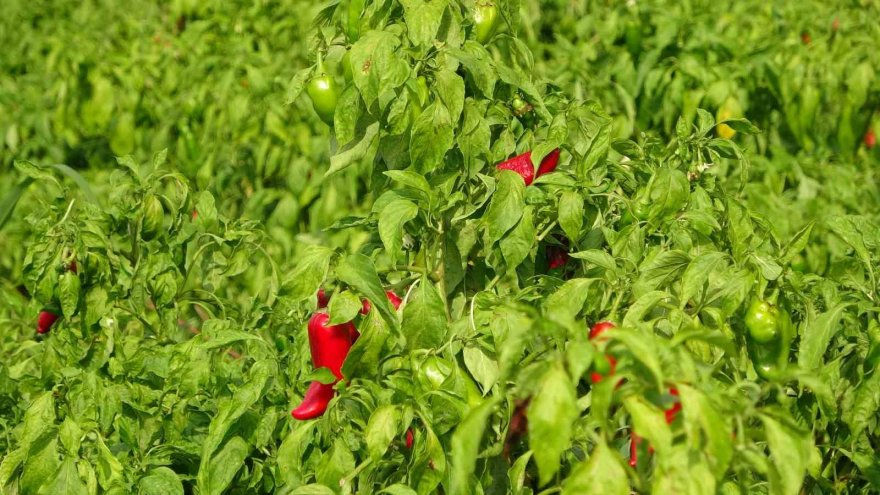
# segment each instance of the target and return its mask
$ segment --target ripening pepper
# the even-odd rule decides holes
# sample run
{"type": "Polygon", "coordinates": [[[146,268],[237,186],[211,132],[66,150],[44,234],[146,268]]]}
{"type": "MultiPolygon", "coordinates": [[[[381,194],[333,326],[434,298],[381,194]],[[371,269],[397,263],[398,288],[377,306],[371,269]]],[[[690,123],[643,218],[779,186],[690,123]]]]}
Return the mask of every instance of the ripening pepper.
{"type": "Polygon", "coordinates": [[[558,164],[560,153],[558,148],[550,152],[541,162],[536,174],[531,157],[531,151],[518,155],[496,165],[496,168],[500,170],[510,170],[520,175],[524,180],[527,186],[531,184],[536,178],[555,170],[558,164]]]}
{"type": "Polygon", "coordinates": [[[51,328],[56,321],[59,317],[59,315],[47,309],[45,309],[39,313],[37,323],[37,334],[44,334],[48,333],[51,328]]]}
{"type": "MultiPolygon", "coordinates": [[[[395,310],[398,310],[402,303],[402,299],[392,290],[386,291],[386,295],[389,301],[392,305],[395,310]]],[[[362,309],[360,310],[360,314],[365,315],[369,313],[371,309],[371,303],[365,299],[362,303],[362,309]]]]}
{"type": "Polygon", "coordinates": [[[322,311],[314,314],[308,324],[308,334],[311,354],[313,365],[317,368],[326,367],[336,376],[336,383],[326,384],[313,380],[300,405],[291,412],[293,417],[300,420],[311,419],[322,415],[326,410],[328,404],[334,395],[334,386],[342,377],[342,366],[352,345],[356,328],[350,323],[335,325],[329,325],[329,315],[322,311]]]}
{"type": "MultiPolygon", "coordinates": [[[[614,375],[617,361],[612,355],[605,355],[607,365],[601,362],[601,360],[594,365],[594,370],[591,374],[591,381],[594,385],[598,383],[606,376],[610,376],[614,375]]],[[[595,324],[591,329],[589,335],[589,340],[595,340],[603,333],[615,327],[613,323],[605,321],[595,324]]]]}

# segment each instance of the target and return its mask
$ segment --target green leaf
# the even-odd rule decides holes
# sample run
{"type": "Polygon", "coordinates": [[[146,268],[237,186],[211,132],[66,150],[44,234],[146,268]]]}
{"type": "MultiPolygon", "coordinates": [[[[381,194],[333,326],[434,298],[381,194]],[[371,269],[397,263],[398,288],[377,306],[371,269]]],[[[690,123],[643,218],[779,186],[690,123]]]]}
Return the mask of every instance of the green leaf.
{"type": "Polygon", "coordinates": [[[318,484],[309,484],[297,488],[290,492],[289,491],[290,495],[335,495],[336,493],[330,488],[324,485],[318,484]]]}
{"type": "Polygon", "coordinates": [[[680,308],[683,308],[702,291],[706,282],[709,278],[711,274],[720,272],[726,267],[727,254],[715,251],[710,251],[699,255],[690,261],[682,276],[682,286],[680,298],[680,308]]]}
{"type": "Polygon", "coordinates": [[[427,207],[433,204],[435,194],[430,185],[423,175],[417,173],[409,170],[390,170],[383,173],[393,180],[418,192],[425,201],[427,207]]]}
{"type": "Polygon", "coordinates": [[[431,1],[419,0],[402,0],[401,3],[404,9],[404,14],[407,27],[407,35],[414,45],[419,46],[425,46],[429,45],[434,41],[441,23],[443,16],[448,4],[448,0],[435,0],[431,1]]]}
{"type": "Polygon", "coordinates": [[[650,403],[642,397],[634,396],[629,396],[624,401],[624,405],[632,418],[634,432],[648,440],[652,446],[657,450],[658,455],[665,455],[671,447],[672,441],[672,434],[669,427],[666,422],[664,414],[662,410],[650,403]]]}
{"type": "Polygon", "coordinates": [[[499,245],[507,265],[508,271],[512,271],[522,263],[528,256],[532,248],[536,241],[536,229],[533,220],[533,207],[527,206],[524,210],[522,216],[517,224],[501,241],[499,245]]]}
{"type": "Polygon", "coordinates": [[[331,258],[333,251],[322,246],[309,246],[299,255],[296,267],[289,277],[291,296],[295,301],[301,301],[315,297],[328,272],[331,258]]]}
{"type": "MultiPolygon", "coordinates": [[[[440,98],[448,110],[450,120],[454,126],[460,119],[464,105],[465,95],[465,84],[463,79],[452,70],[444,70],[436,73],[435,76],[440,98]]],[[[431,3],[445,3],[435,1],[431,3]]]]}
{"type": "Polygon", "coordinates": [[[584,201],[582,196],[574,190],[567,190],[562,193],[559,200],[559,208],[558,215],[559,223],[568,238],[576,243],[580,238],[585,214],[584,201]]]}
{"type": "MultiPolygon", "coordinates": [[[[379,96],[404,84],[409,76],[410,70],[408,63],[397,53],[400,42],[400,37],[390,31],[372,30],[365,33],[352,46],[350,50],[350,61],[352,68],[353,82],[360,92],[367,108],[371,108],[379,96]]],[[[378,127],[378,123],[373,124],[378,127]]]]}
{"type": "Polygon", "coordinates": [[[722,480],[734,453],[731,426],[712,403],[707,395],[689,386],[679,384],[677,388],[679,392],[683,415],[689,444],[693,451],[700,451],[705,455],[715,477],[718,481],[722,480]]]}
{"type": "Polygon", "coordinates": [[[332,443],[332,447],[322,455],[320,463],[316,471],[316,477],[318,482],[327,486],[341,486],[340,482],[344,479],[345,476],[355,469],[355,459],[351,450],[341,437],[337,437],[332,443]]]}
{"type": "Polygon", "coordinates": [[[398,407],[393,405],[381,405],[371,415],[365,429],[364,437],[370,457],[376,460],[380,459],[385,453],[394,439],[399,433],[401,429],[401,416],[398,407]]]}
{"type": "Polygon", "coordinates": [[[79,300],[81,283],[78,276],[71,271],[67,271],[59,278],[58,295],[61,305],[62,312],[66,318],[72,317],[77,308],[79,300]]]}
{"type": "Polygon", "coordinates": [[[638,323],[642,321],[645,316],[652,308],[665,299],[669,299],[669,295],[665,292],[657,290],[645,293],[638,298],[629,308],[622,322],[622,326],[631,328],[636,327],[638,323]]]}
{"type": "Polygon", "coordinates": [[[562,495],[628,495],[630,491],[626,473],[616,454],[610,450],[604,442],[600,441],[596,446],[588,459],[575,466],[571,474],[563,483],[562,495]]]}
{"type": "Polygon", "coordinates": [[[390,202],[383,208],[378,221],[379,234],[392,263],[395,263],[403,244],[404,228],[404,224],[415,218],[418,214],[418,207],[413,203],[403,199],[390,202]]]}
{"type": "Polygon", "coordinates": [[[780,422],[771,416],[764,414],[759,416],[763,422],[770,453],[770,458],[779,478],[770,476],[770,492],[788,495],[795,495],[799,493],[803,482],[812,443],[807,433],[795,429],[780,422]]]}
{"type": "Polygon", "coordinates": [[[571,324],[583,308],[585,301],[589,294],[588,289],[595,279],[579,279],[568,280],[556,291],[547,298],[544,303],[544,311],[547,317],[565,326],[571,324]]]}
{"type": "Polygon", "coordinates": [[[88,490],[80,477],[73,457],[66,457],[59,467],[54,476],[48,484],[41,487],[39,494],[51,495],[55,494],[76,495],[88,495],[88,490]]]}
{"type": "Polygon", "coordinates": [[[176,473],[167,467],[162,466],[150,470],[138,483],[138,495],[183,495],[184,491],[182,483],[176,473]]]}
{"type": "Polygon", "coordinates": [[[353,254],[344,258],[336,269],[336,275],[340,280],[354,288],[369,300],[372,308],[377,309],[388,325],[396,329],[398,324],[395,313],[386,295],[373,263],[368,257],[361,254],[353,254]]]}
{"type": "Polygon", "coordinates": [[[805,249],[810,239],[810,235],[814,224],[810,223],[795,234],[789,243],[784,247],[782,255],[779,260],[781,263],[786,264],[805,249]]]}
{"type": "Polygon", "coordinates": [[[324,177],[328,177],[358,162],[365,160],[372,160],[375,156],[378,149],[379,137],[379,123],[375,122],[367,127],[359,142],[344,147],[342,151],[336,154],[330,158],[330,168],[324,173],[324,177]]]}
{"type": "Polygon", "coordinates": [[[412,131],[410,143],[410,158],[414,168],[418,172],[424,174],[433,172],[440,168],[446,154],[452,147],[454,143],[454,124],[449,111],[443,103],[436,101],[425,109],[415,122],[412,131]]]}
{"type": "Polygon", "coordinates": [[[471,374],[480,384],[483,390],[490,390],[497,380],[499,373],[498,363],[487,355],[478,347],[472,346],[463,348],[463,355],[465,364],[468,370],[471,374]]]}
{"type": "Polygon", "coordinates": [[[218,495],[223,494],[245,462],[250,452],[250,447],[245,440],[238,436],[234,436],[225,443],[211,458],[208,464],[208,470],[206,475],[200,470],[198,484],[200,493],[218,495]]]}
{"type": "Polygon", "coordinates": [[[7,193],[0,202],[0,230],[4,225],[12,216],[12,214],[20,198],[24,193],[29,185],[35,180],[30,177],[26,177],[9,191],[7,193]]]}
{"type": "Polygon", "coordinates": [[[328,323],[331,325],[336,325],[349,322],[353,320],[362,308],[362,302],[357,296],[349,291],[342,291],[336,293],[331,297],[328,308],[330,319],[328,323]]]}
{"type": "Polygon", "coordinates": [[[798,355],[798,363],[804,370],[815,370],[825,363],[822,358],[831,340],[838,329],[838,325],[846,309],[852,303],[839,303],[813,320],[807,322],[804,328],[798,355]]]}
{"type": "Polygon", "coordinates": [[[363,101],[360,94],[354,85],[349,85],[342,93],[339,99],[334,117],[334,124],[333,128],[338,144],[343,147],[349,144],[356,137],[357,123],[364,111],[363,101]]]}
{"type": "Polygon", "coordinates": [[[450,459],[451,466],[449,495],[471,495],[470,477],[475,471],[477,456],[486,427],[486,423],[499,399],[494,397],[483,401],[479,406],[470,410],[458,426],[452,436],[450,459]]]}
{"type": "Polygon", "coordinates": [[[484,97],[488,98],[492,98],[494,94],[494,90],[498,77],[493,65],[491,56],[483,45],[473,40],[467,40],[462,46],[460,50],[456,49],[449,49],[449,54],[460,61],[474,84],[484,97]]]}
{"type": "Polygon", "coordinates": [[[498,182],[484,218],[486,223],[490,240],[497,243],[510,229],[514,227],[523,215],[524,205],[524,194],[525,186],[521,176],[511,171],[503,170],[498,175],[498,182]]]}
{"type": "Polygon", "coordinates": [[[543,486],[553,479],[560,467],[560,459],[564,451],[569,448],[575,419],[579,416],[576,393],[571,380],[565,370],[561,360],[556,360],[550,366],[541,379],[539,388],[528,407],[529,442],[538,468],[539,484],[543,486]]]}
{"type": "Polygon", "coordinates": [[[386,354],[386,349],[391,339],[391,335],[387,325],[379,313],[371,311],[362,321],[358,328],[361,334],[351,349],[343,364],[343,375],[348,378],[356,376],[362,378],[375,376],[382,360],[386,354]]]}
{"type": "Polygon", "coordinates": [[[411,292],[403,311],[403,320],[401,328],[406,339],[408,349],[412,350],[424,348],[436,348],[445,342],[448,324],[444,302],[437,290],[427,277],[423,277],[416,288],[411,292]]]}
{"type": "Polygon", "coordinates": [[[281,481],[287,486],[297,486],[302,484],[305,478],[304,465],[306,453],[312,447],[315,427],[317,426],[317,422],[296,422],[282,442],[277,452],[277,470],[281,481]]]}

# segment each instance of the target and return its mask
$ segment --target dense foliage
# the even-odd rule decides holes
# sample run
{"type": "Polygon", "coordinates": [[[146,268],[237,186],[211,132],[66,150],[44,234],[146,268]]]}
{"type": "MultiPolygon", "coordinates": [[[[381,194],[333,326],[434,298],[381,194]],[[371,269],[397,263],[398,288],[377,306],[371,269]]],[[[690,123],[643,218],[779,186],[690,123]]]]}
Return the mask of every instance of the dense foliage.
{"type": "Polygon", "coordinates": [[[873,2],[458,0],[341,0],[320,4],[303,0],[129,2],[5,0],[0,26],[0,310],[0,492],[14,494],[147,493],[411,494],[858,493],[880,490],[879,376],[880,158],[875,144],[880,103],[879,7],[873,2]],[[319,309],[318,290],[330,297],[322,325],[352,324],[359,335],[340,370],[312,367],[308,322],[319,309]],[[290,417],[314,380],[330,385],[342,374],[326,412],[313,420],[290,417]]]}

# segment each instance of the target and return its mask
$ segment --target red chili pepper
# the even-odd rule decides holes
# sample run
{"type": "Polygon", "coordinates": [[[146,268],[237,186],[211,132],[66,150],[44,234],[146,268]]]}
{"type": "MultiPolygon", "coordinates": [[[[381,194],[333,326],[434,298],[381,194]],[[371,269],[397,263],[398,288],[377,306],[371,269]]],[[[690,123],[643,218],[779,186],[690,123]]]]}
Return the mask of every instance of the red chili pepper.
{"type": "MultiPolygon", "coordinates": [[[[613,323],[605,321],[596,324],[591,328],[589,336],[590,340],[596,339],[603,333],[615,327],[613,323]]],[[[615,374],[617,360],[611,355],[605,355],[606,359],[608,362],[610,367],[610,371],[607,376],[611,376],[615,374]]],[[[591,372],[591,382],[594,384],[599,383],[604,377],[602,374],[594,371],[595,372],[591,372]]]]}
{"type": "MultiPolygon", "coordinates": [[[[631,442],[630,451],[631,457],[629,462],[630,466],[635,467],[637,463],[637,445],[641,442],[641,438],[634,431],[631,434],[631,442]]],[[[678,413],[682,408],[681,403],[677,400],[674,405],[668,409],[664,411],[667,424],[671,424],[674,420],[678,413]]],[[[674,396],[679,397],[679,392],[675,387],[671,387],[668,392],[674,396]]],[[[654,448],[649,445],[649,453],[654,454],[654,448]]]]}
{"type": "MultiPolygon", "coordinates": [[[[402,299],[398,296],[397,296],[395,292],[388,290],[386,292],[386,296],[396,311],[397,311],[402,303],[402,299]]],[[[371,310],[371,303],[365,299],[362,304],[362,309],[360,310],[360,314],[364,315],[368,314],[371,310]]]]}
{"type": "Polygon", "coordinates": [[[39,313],[38,317],[37,326],[37,334],[43,334],[48,333],[50,329],[60,316],[48,310],[44,310],[39,313]]]}
{"type": "Polygon", "coordinates": [[[406,434],[405,441],[405,445],[407,449],[412,449],[414,444],[414,434],[412,428],[408,428],[406,434]]]}
{"type": "Polygon", "coordinates": [[[528,431],[528,422],[527,409],[530,402],[530,397],[522,400],[517,400],[508,427],[508,431],[503,448],[503,454],[504,458],[510,461],[512,451],[517,445],[522,437],[528,431]]]}
{"type": "Polygon", "coordinates": [[[869,150],[873,148],[876,144],[876,136],[873,130],[869,128],[864,136],[864,144],[869,150]]]}
{"type": "Polygon", "coordinates": [[[563,268],[566,264],[569,257],[567,252],[563,249],[557,246],[548,246],[549,269],[553,270],[559,268],[563,268]]]}
{"type": "MultiPolygon", "coordinates": [[[[342,377],[342,366],[352,345],[353,335],[356,331],[351,322],[338,325],[328,325],[329,315],[325,312],[318,312],[309,320],[308,331],[310,348],[313,364],[316,368],[327,367],[339,381],[342,377]]],[[[310,386],[300,405],[291,412],[293,417],[300,420],[311,419],[323,414],[334,394],[333,384],[323,384],[315,380],[310,386]]]]}
{"type": "Polygon", "coordinates": [[[329,303],[329,296],[327,296],[325,291],[322,287],[317,293],[318,307],[319,309],[326,308],[329,303]]]}
{"type": "Polygon", "coordinates": [[[641,442],[641,438],[635,432],[631,432],[631,436],[630,455],[629,465],[634,468],[637,466],[638,460],[637,452],[638,446],[641,442]]]}
{"type": "Polygon", "coordinates": [[[72,260],[69,264],[67,269],[75,274],[76,274],[78,269],[77,265],[76,260],[72,260]]]}
{"type": "Polygon", "coordinates": [[[593,340],[606,331],[616,327],[614,324],[607,321],[596,323],[591,329],[589,336],[590,340],[593,340]]]}
{"type": "MultiPolygon", "coordinates": [[[[678,413],[682,408],[681,402],[677,400],[673,406],[665,411],[665,415],[667,424],[671,424],[674,420],[678,413]]],[[[679,394],[677,389],[672,386],[669,391],[670,394],[678,398],[679,394]]]]}
{"type": "Polygon", "coordinates": [[[558,164],[560,153],[558,148],[550,152],[541,162],[536,175],[531,157],[531,151],[518,155],[496,165],[496,169],[503,170],[510,170],[520,175],[524,180],[527,186],[531,184],[535,178],[550,172],[554,171],[558,164]]]}

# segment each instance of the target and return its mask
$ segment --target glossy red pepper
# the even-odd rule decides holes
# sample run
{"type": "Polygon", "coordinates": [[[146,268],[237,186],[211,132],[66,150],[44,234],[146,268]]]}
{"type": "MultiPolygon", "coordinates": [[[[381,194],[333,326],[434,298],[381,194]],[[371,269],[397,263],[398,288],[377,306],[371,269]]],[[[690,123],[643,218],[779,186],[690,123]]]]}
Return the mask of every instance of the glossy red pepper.
{"type": "Polygon", "coordinates": [[[527,186],[531,184],[535,178],[555,170],[558,164],[560,153],[558,148],[550,152],[541,162],[536,175],[531,156],[531,151],[518,155],[496,165],[496,169],[503,170],[510,170],[520,175],[524,180],[527,186]]]}
{"type": "MultiPolygon", "coordinates": [[[[394,292],[390,290],[386,291],[386,295],[389,301],[392,305],[395,310],[398,310],[402,303],[402,299],[394,292]]],[[[365,299],[362,304],[362,309],[360,310],[360,314],[365,315],[369,313],[371,309],[371,303],[365,299]]]]}
{"type": "Polygon", "coordinates": [[[318,309],[322,309],[327,307],[329,303],[329,298],[323,288],[318,290],[317,295],[318,309]]]}
{"type": "Polygon", "coordinates": [[[641,442],[641,437],[636,434],[635,432],[631,432],[631,436],[630,455],[629,465],[634,468],[636,467],[638,462],[638,458],[637,454],[638,446],[641,442]]]}
{"type": "Polygon", "coordinates": [[[413,448],[414,442],[414,434],[412,428],[408,428],[406,432],[405,440],[405,444],[406,448],[411,450],[413,448]]]}
{"type": "MultiPolygon", "coordinates": [[[[615,327],[613,323],[605,321],[606,322],[600,322],[596,324],[591,328],[589,336],[590,340],[593,340],[597,338],[603,333],[615,327]]],[[[611,355],[607,355],[605,356],[609,366],[609,370],[606,376],[611,376],[615,373],[617,360],[611,355]]],[[[593,371],[591,374],[591,382],[594,384],[599,383],[606,375],[597,371],[593,371]]]]}
{"type": "MultiPolygon", "coordinates": [[[[326,367],[334,374],[338,382],[342,377],[342,366],[352,345],[355,328],[350,322],[338,325],[328,325],[329,315],[325,312],[318,312],[313,315],[308,324],[308,332],[310,348],[313,365],[317,368],[326,367]]],[[[322,415],[325,411],[329,402],[333,398],[335,382],[331,384],[323,384],[317,381],[313,381],[300,405],[291,412],[293,417],[300,420],[311,419],[322,415]]]]}
{"type": "Polygon", "coordinates": [[[59,317],[59,315],[47,310],[44,310],[39,313],[38,317],[37,326],[37,334],[44,334],[48,332],[59,317]]]}

